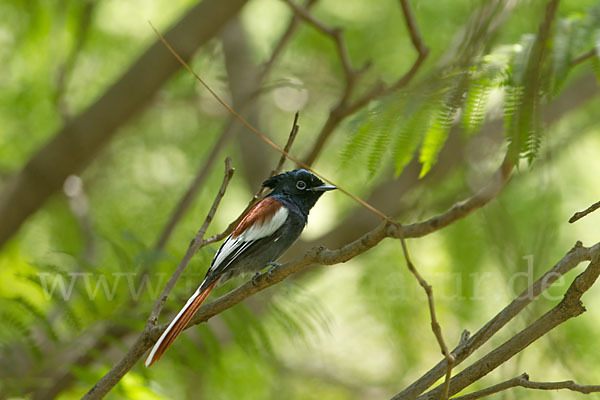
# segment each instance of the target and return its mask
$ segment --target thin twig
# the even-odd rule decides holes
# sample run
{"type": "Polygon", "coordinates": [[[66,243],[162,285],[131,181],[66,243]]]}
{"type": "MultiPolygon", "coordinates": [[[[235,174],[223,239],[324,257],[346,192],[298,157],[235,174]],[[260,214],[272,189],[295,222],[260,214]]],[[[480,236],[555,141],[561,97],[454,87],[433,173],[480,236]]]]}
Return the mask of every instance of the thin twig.
{"type": "MultiPolygon", "coordinates": [[[[289,153],[298,132],[299,128],[298,124],[297,124],[299,116],[299,112],[296,112],[294,118],[293,125],[292,123],[292,128],[289,135],[288,140],[284,148],[284,153],[289,153]]],[[[286,160],[286,157],[283,153],[275,169],[271,172],[271,177],[280,173],[284,164],[286,160]]]]}
{"type": "MultiPolygon", "coordinates": [[[[217,242],[228,236],[239,223],[249,210],[264,196],[266,189],[262,187],[260,187],[250,200],[245,208],[234,221],[232,221],[224,231],[204,240],[206,244],[217,242]]],[[[296,113],[293,124],[293,126],[285,146],[285,151],[289,152],[297,134],[299,129],[297,122],[300,113],[296,113]]],[[[283,163],[285,160],[285,156],[282,156],[276,168],[271,172],[271,176],[275,175],[281,170],[283,163]]]]}
{"type": "Polygon", "coordinates": [[[600,201],[595,203],[583,211],[577,212],[569,219],[568,223],[573,223],[600,208],[600,201]]]}
{"type": "Polygon", "coordinates": [[[418,26],[407,0],[399,0],[405,21],[411,40],[418,54],[417,58],[409,70],[394,83],[386,88],[379,80],[360,97],[352,102],[349,101],[354,87],[362,72],[368,67],[369,63],[359,71],[353,70],[349,62],[342,37],[342,30],[328,27],[311,16],[306,10],[289,0],[285,0],[303,19],[325,34],[335,38],[336,47],[346,74],[346,84],[342,95],[337,104],[333,107],[314,144],[304,161],[307,165],[312,165],[324,147],[327,141],[338,125],[343,119],[359,110],[373,100],[387,95],[408,85],[421,67],[429,52],[428,48],[423,44],[418,26]]]}
{"type": "Polygon", "coordinates": [[[169,44],[150,22],[152,28],[160,40],[180,63],[207,89],[214,98],[252,132],[271,147],[302,167],[311,172],[325,181],[337,187],[339,191],[347,195],[364,207],[388,222],[394,224],[394,221],[383,213],[334,182],[313,170],[310,166],[296,158],[279,147],[245,119],[245,118],[235,111],[212,90],[191,68],[177,53],[169,44]]]}
{"type": "Polygon", "coordinates": [[[403,13],[405,17],[405,22],[414,47],[420,53],[425,51],[426,47],[423,43],[414,15],[410,6],[407,0],[399,0],[403,13]]]}
{"type": "Polygon", "coordinates": [[[152,311],[148,319],[147,326],[152,326],[156,324],[160,313],[169,295],[183,272],[197,251],[202,247],[208,244],[208,241],[204,240],[204,236],[224,195],[228,185],[235,171],[231,166],[231,160],[228,156],[225,161],[225,172],[223,181],[219,191],[214,200],[211,208],[201,227],[191,242],[184,256],[163,290],[161,294],[154,304],[152,311]]]}
{"type": "MultiPolygon", "coordinates": [[[[334,42],[345,76],[346,84],[344,97],[348,97],[351,93],[356,81],[356,78],[360,71],[353,69],[343,35],[343,31],[338,28],[332,28],[322,23],[316,19],[304,8],[296,4],[290,0],[284,0],[294,11],[300,17],[325,35],[330,37],[334,42]]],[[[368,68],[369,64],[367,63],[364,69],[368,68]]]]}
{"type": "MultiPolygon", "coordinates": [[[[285,46],[291,38],[298,25],[300,18],[295,12],[289,23],[287,28],[280,38],[278,42],[275,46],[270,58],[264,65],[262,70],[260,73],[260,80],[262,81],[267,74],[268,74],[275,63],[276,59],[278,58],[285,46]]],[[[309,10],[316,2],[318,0],[309,0],[305,6],[309,10]]]]}
{"type": "Polygon", "coordinates": [[[452,400],[474,400],[489,396],[489,395],[512,388],[517,387],[540,390],[554,390],[565,389],[586,394],[597,392],[600,392],[600,385],[580,385],[571,380],[556,382],[538,382],[530,381],[528,373],[523,373],[522,375],[481,390],[465,395],[453,398],[452,400]]]}
{"type": "Polygon", "coordinates": [[[444,400],[448,399],[449,388],[450,384],[452,368],[454,364],[454,356],[450,353],[444,340],[441,328],[436,315],[433,292],[432,288],[416,269],[410,258],[403,231],[401,226],[398,227],[399,236],[404,256],[408,269],[415,277],[427,295],[431,322],[431,327],[442,352],[442,353],[447,361],[447,365],[444,389],[442,392],[441,399],[444,400]]]}
{"type": "Polygon", "coordinates": [[[594,392],[600,392],[600,385],[582,385],[578,384],[571,380],[566,381],[552,382],[540,382],[530,381],[524,378],[519,378],[518,386],[531,389],[544,390],[551,390],[566,389],[582,393],[587,394],[594,392]]]}
{"type": "MultiPolygon", "coordinates": [[[[573,248],[556,264],[490,320],[485,325],[459,345],[452,353],[455,357],[455,366],[462,362],[477,349],[490,340],[496,333],[543,293],[549,287],[558,279],[563,276],[585,260],[591,260],[590,254],[595,254],[599,250],[597,245],[590,249],[583,247],[582,242],[577,242],[573,248]]],[[[446,360],[444,359],[404,390],[394,397],[394,399],[414,399],[421,393],[442,377],[447,369],[446,360]]]]}
{"type": "Polygon", "coordinates": [[[232,125],[233,118],[222,133],[204,162],[189,185],[186,191],[173,210],[168,220],[160,234],[154,246],[155,250],[162,250],[168,241],[174,229],[192,203],[196,194],[207,178],[210,170],[219,153],[226,143],[233,132],[232,125]]]}
{"type": "Polygon", "coordinates": [[[596,56],[597,52],[595,48],[579,56],[572,60],[571,65],[572,66],[576,66],[596,56]]]}

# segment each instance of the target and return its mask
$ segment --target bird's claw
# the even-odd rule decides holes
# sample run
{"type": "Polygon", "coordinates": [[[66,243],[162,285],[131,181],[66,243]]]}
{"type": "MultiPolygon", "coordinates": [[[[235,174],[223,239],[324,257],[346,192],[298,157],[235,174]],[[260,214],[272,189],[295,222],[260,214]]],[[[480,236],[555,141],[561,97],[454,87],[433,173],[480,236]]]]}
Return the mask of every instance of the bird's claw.
{"type": "MultiPolygon", "coordinates": [[[[283,265],[275,262],[270,262],[266,264],[266,266],[270,266],[272,268],[269,268],[265,274],[268,281],[272,281],[272,274],[274,270],[278,267],[282,267],[280,266],[283,265]]],[[[251,281],[256,288],[258,285],[258,280],[263,274],[259,273],[261,272],[256,272],[251,281]]]]}
{"type": "Polygon", "coordinates": [[[261,274],[260,272],[256,272],[254,276],[253,276],[251,280],[252,284],[256,287],[258,286],[258,279],[260,278],[261,274]]]}
{"type": "Polygon", "coordinates": [[[268,269],[266,273],[267,277],[267,280],[272,280],[272,275],[275,269],[282,266],[282,264],[274,262],[270,262],[266,265],[272,267],[268,269]]]}

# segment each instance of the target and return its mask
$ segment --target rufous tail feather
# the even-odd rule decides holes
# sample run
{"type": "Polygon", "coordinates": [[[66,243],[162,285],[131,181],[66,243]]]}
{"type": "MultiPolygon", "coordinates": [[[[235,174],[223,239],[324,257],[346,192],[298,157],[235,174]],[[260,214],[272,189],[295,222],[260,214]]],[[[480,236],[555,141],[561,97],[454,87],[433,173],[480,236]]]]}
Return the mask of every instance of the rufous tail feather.
{"type": "Polygon", "coordinates": [[[201,306],[217,283],[217,281],[212,283],[201,292],[197,292],[190,298],[186,304],[172,321],[155,344],[148,356],[145,362],[145,366],[149,367],[156,361],[158,361],[167,349],[179,335],[187,325],[193,316],[201,306]]]}

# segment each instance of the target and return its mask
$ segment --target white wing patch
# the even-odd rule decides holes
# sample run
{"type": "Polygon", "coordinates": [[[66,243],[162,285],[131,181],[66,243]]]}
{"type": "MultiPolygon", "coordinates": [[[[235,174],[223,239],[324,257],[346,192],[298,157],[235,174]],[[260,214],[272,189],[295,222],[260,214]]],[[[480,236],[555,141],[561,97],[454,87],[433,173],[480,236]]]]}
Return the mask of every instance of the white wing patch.
{"type": "Polygon", "coordinates": [[[271,235],[277,231],[285,222],[289,213],[286,207],[280,207],[276,212],[271,219],[261,224],[254,224],[234,239],[231,234],[220,247],[209,270],[217,269],[227,257],[233,253],[234,255],[231,259],[230,263],[234,261],[252,242],[271,235]]]}
{"type": "Polygon", "coordinates": [[[243,241],[252,241],[267,237],[271,235],[284,224],[288,216],[288,210],[285,206],[281,206],[276,212],[271,219],[261,224],[255,224],[251,226],[242,233],[237,239],[241,239],[243,241]]]}

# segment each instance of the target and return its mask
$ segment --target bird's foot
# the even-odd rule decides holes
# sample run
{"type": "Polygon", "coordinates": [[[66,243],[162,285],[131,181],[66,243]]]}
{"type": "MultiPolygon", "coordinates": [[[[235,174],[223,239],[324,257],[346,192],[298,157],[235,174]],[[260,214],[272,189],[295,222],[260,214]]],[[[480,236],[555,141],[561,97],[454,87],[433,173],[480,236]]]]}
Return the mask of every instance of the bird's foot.
{"type": "Polygon", "coordinates": [[[267,280],[271,281],[272,279],[272,275],[275,269],[282,266],[282,264],[274,262],[270,262],[265,265],[270,267],[266,273],[267,277],[267,280]]]}

